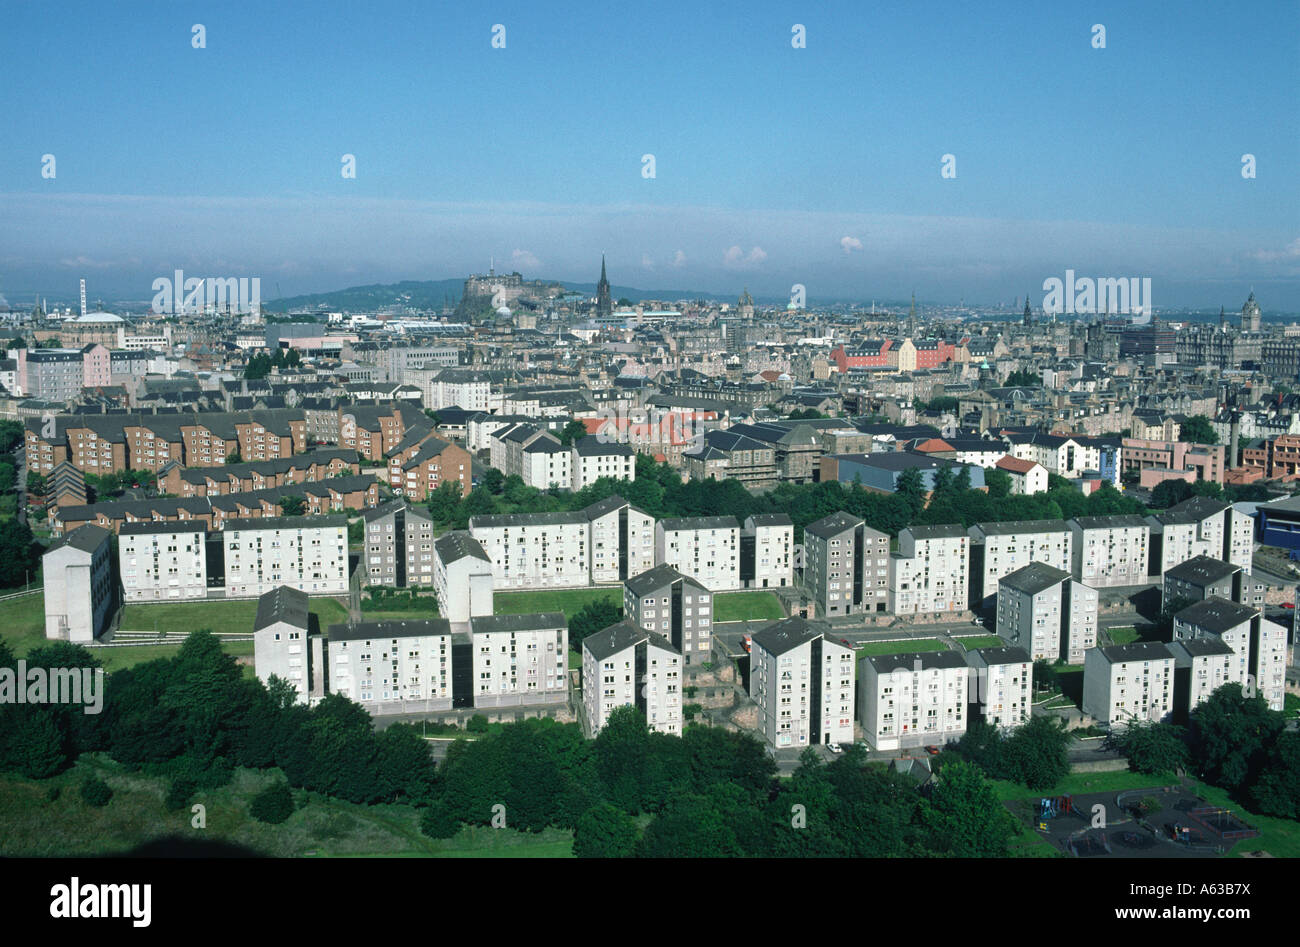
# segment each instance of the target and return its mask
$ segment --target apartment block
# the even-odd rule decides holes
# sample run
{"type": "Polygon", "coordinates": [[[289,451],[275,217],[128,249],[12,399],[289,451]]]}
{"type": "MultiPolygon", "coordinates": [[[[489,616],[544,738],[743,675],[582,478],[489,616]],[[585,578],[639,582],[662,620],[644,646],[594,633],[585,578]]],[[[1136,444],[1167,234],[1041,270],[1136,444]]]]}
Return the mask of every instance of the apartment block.
{"type": "Polygon", "coordinates": [[[776,622],[753,634],[750,667],[750,696],[758,707],[757,727],[768,745],[777,749],[815,745],[844,744],[853,742],[854,694],[853,650],[831,639],[829,626],[794,617],[776,622]]]}
{"type": "Polygon", "coordinates": [[[206,529],[202,522],[141,523],[122,524],[117,537],[119,573],[124,603],[206,599],[208,589],[206,529]]]}
{"type": "Polygon", "coordinates": [[[595,585],[607,583],[623,582],[652,568],[655,563],[655,519],[618,496],[612,496],[583,509],[590,525],[589,541],[590,563],[589,584],[595,585]]]}
{"type": "Polygon", "coordinates": [[[965,611],[968,601],[969,536],[960,525],[924,525],[905,528],[899,533],[897,554],[892,557],[890,611],[897,615],[909,615],[965,611]]]}
{"type": "Polygon", "coordinates": [[[1068,525],[1060,519],[973,524],[968,531],[970,538],[970,576],[971,582],[970,607],[976,611],[994,607],[999,579],[1033,562],[1040,562],[1068,573],[1072,568],[1072,534],[1068,525]]]}
{"type": "Polygon", "coordinates": [[[98,639],[107,629],[117,606],[116,580],[112,560],[112,533],[95,525],[85,525],[52,543],[42,557],[46,638],[84,644],[98,639]]]}
{"type": "Polygon", "coordinates": [[[498,514],[474,516],[469,519],[469,532],[480,544],[492,563],[495,587],[498,591],[520,589],[546,589],[568,587],[584,587],[590,585],[590,521],[584,511],[531,514],[498,514]]]}
{"type": "Polygon", "coordinates": [[[966,658],[970,671],[968,690],[972,711],[970,715],[1004,731],[1017,728],[1028,721],[1032,710],[1032,676],[1033,658],[1022,648],[1018,647],[977,648],[967,652],[966,658]]]}
{"type": "Polygon", "coordinates": [[[717,516],[663,519],[656,526],[656,562],[668,565],[693,578],[714,592],[740,589],[739,554],[740,525],[733,516],[717,516]]]}
{"type": "Polygon", "coordinates": [[[626,620],[587,637],[583,642],[583,703],[585,728],[588,738],[595,738],[616,708],[631,705],[642,711],[650,728],[661,733],[680,736],[682,731],[682,656],[667,639],[626,620]]]}
{"type": "Polygon", "coordinates": [[[285,585],[313,594],[344,594],[348,589],[347,519],[342,515],[232,520],[226,523],[221,535],[224,547],[226,597],[257,597],[278,586],[285,585]]]}
{"type": "Polygon", "coordinates": [[[867,527],[862,519],[838,511],[804,528],[804,587],[813,601],[817,617],[832,617],[865,612],[880,613],[888,610],[891,571],[890,538],[886,533],[867,527]]]}
{"type": "Polygon", "coordinates": [[[1083,712],[1105,726],[1122,729],[1134,722],[1169,722],[1174,708],[1174,656],[1163,642],[1139,642],[1130,644],[1088,649],[1084,663],[1083,712]]]}
{"type": "Polygon", "coordinates": [[[372,714],[383,715],[449,710],[452,706],[452,636],[447,619],[367,622],[330,625],[326,645],[328,665],[329,691],[358,702],[372,714]]]}
{"type": "Polygon", "coordinates": [[[1096,646],[1098,619],[1098,591],[1072,579],[1070,573],[1036,561],[998,580],[996,634],[1010,644],[1025,648],[1033,660],[1062,661],[1072,664],[1083,664],[1086,650],[1096,646]]]}
{"type": "Polygon", "coordinates": [[[954,650],[864,657],[860,660],[857,685],[859,717],[865,740],[874,750],[892,750],[930,745],[940,746],[963,735],[968,727],[968,706],[969,669],[963,657],[954,650]]]}
{"type": "Polygon", "coordinates": [[[517,475],[528,485],[544,491],[554,487],[566,490],[573,487],[573,452],[549,432],[528,424],[517,424],[498,430],[490,436],[490,464],[507,476],[517,475]]]}
{"type": "Polygon", "coordinates": [[[1099,588],[1139,585],[1148,581],[1150,525],[1140,516],[1134,514],[1077,518],[1069,521],[1073,545],[1073,571],[1076,578],[1090,587],[1099,588]]]}
{"type": "Polygon", "coordinates": [[[1201,638],[1189,638],[1171,642],[1167,646],[1175,661],[1174,706],[1174,721],[1185,724],[1191,711],[1208,698],[1220,687],[1234,680],[1233,674],[1237,661],[1235,651],[1219,638],[1212,636],[1201,638]]]}
{"type": "Polygon", "coordinates": [[[494,581],[491,561],[482,547],[468,532],[450,531],[434,541],[434,571],[433,584],[440,614],[457,625],[478,616],[493,615],[494,581]]]}
{"type": "Polygon", "coordinates": [[[564,703],[568,695],[567,672],[568,635],[566,618],[561,612],[517,615],[483,615],[470,618],[473,661],[473,704],[477,708],[564,703]]]}
{"type": "Polygon", "coordinates": [[[1170,508],[1168,512],[1192,516],[1198,523],[1198,537],[1207,543],[1206,554],[1237,565],[1247,572],[1253,571],[1254,536],[1255,524],[1253,518],[1225,502],[1205,497],[1193,497],[1170,508]]]}
{"type": "Polygon", "coordinates": [[[572,443],[570,464],[572,489],[579,490],[601,478],[609,478],[635,481],[635,453],[630,446],[613,439],[588,434],[572,443]]]}
{"type": "Polygon", "coordinates": [[[433,586],[436,580],[433,525],[425,507],[412,505],[401,498],[363,512],[364,534],[364,584],[400,588],[433,586]]]}
{"type": "Polygon", "coordinates": [[[1287,633],[1284,627],[1263,618],[1260,609],[1215,597],[1191,605],[1174,616],[1173,642],[1195,639],[1211,639],[1221,641],[1233,650],[1235,656],[1231,666],[1229,679],[1264,697],[1271,709],[1282,711],[1284,704],[1285,678],[1287,659],[1287,633]]]}
{"type": "Polygon", "coordinates": [[[774,514],[757,514],[746,518],[740,533],[740,580],[742,587],[758,589],[788,587],[794,584],[793,557],[794,523],[786,513],[774,514]]]}
{"type": "Polygon", "coordinates": [[[1250,607],[1263,608],[1268,587],[1266,582],[1256,579],[1238,565],[1203,555],[1188,560],[1170,569],[1163,576],[1163,607],[1182,599],[1190,603],[1217,597],[1250,607]]]}
{"type": "Polygon", "coordinates": [[[323,641],[320,635],[310,636],[309,598],[304,592],[282,585],[265,593],[259,598],[254,627],[254,665],[257,676],[266,685],[274,675],[292,685],[299,702],[308,703],[311,699],[323,696],[324,682],[320,676],[324,670],[323,641]],[[317,653],[312,653],[313,645],[317,653]]]}
{"type": "Polygon", "coordinates": [[[683,665],[699,664],[711,660],[714,596],[705,586],[664,563],[626,581],[624,588],[624,614],[627,620],[647,631],[652,631],[667,639],[681,655],[683,665]]]}

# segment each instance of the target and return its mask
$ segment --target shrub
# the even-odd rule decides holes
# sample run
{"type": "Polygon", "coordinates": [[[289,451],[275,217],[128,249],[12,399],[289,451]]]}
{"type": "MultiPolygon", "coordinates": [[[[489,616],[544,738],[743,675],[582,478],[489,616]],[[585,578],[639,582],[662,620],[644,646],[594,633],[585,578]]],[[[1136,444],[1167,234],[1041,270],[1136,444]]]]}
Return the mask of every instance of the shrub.
{"type": "Polygon", "coordinates": [[[198,788],[194,780],[186,777],[178,777],[172,781],[165,799],[165,806],[170,810],[176,811],[184,809],[198,788]]]}
{"type": "Polygon", "coordinates": [[[279,824],[287,820],[294,810],[294,799],[287,783],[279,782],[267,788],[254,797],[250,809],[250,814],[259,821],[270,824],[279,824]]]}
{"type": "Polygon", "coordinates": [[[86,778],[82,783],[80,789],[83,800],[92,807],[101,808],[107,805],[113,795],[113,790],[102,780],[97,777],[92,776],[86,778]]]}
{"type": "Polygon", "coordinates": [[[442,839],[453,838],[460,830],[460,823],[454,816],[449,806],[443,800],[437,800],[423,811],[420,821],[421,831],[431,838],[442,839]]]}

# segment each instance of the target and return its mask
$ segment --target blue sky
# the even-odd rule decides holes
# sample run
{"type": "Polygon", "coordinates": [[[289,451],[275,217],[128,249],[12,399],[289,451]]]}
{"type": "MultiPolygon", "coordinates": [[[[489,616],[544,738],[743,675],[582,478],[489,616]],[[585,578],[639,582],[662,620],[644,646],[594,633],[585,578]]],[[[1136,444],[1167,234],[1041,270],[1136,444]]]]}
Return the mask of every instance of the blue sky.
{"type": "Polygon", "coordinates": [[[575,3],[8,3],[0,43],[0,293],[72,297],[79,276],[104,293],[148,298],[151,280],[181,266],[194,275],[262,275],[264,298],[379,281],[441,278],[485,270],[489,256],[530,276],[592,281],[603,249],[617,285],[780,295],[798,281],[816,298],[904,298],[1008,304],[1069,267],[1086,276],[1152,276],[1156,306],[1238,306],[1252,285],[1266,309],[1300,311],[1300,4],[1166,3],[845,3],[615,4],[575,3]],[[356,180],[340,177],[341,155],[356,155],[356,180]],[[1258,178],[1241,178],[1242,154],[1256,155],[1258,178]],[[55,154],[57,178],[41,178],[41,155],[55,154]],[[206,49],[191,48],[192,24],[206,26],[206,49]],[[1106,49],[1091,47],[1093,23],[1106,26],[1106,49]],[[806,26],[807,48],[791,48],[794,23],[806,26]],[[957,177],[940,177],[942,155],[955,155],[957,177]],[[506,48],[492,49],[492,25],[505,25],[506,48]],[[643,178],[641,155],[655,155],[656,178],[643,178]]]}

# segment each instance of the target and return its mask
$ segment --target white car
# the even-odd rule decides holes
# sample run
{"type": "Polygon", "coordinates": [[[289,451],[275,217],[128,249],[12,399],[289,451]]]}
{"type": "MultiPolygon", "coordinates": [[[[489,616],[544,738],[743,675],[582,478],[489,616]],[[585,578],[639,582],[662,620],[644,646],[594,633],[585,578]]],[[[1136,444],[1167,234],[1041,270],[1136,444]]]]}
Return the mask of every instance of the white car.
{"type": "Polygon", "coordinates": [[[843,751],[842,747],[837,744],[826,744],[831,753],[835,754],[842,753],[843,751]]]}

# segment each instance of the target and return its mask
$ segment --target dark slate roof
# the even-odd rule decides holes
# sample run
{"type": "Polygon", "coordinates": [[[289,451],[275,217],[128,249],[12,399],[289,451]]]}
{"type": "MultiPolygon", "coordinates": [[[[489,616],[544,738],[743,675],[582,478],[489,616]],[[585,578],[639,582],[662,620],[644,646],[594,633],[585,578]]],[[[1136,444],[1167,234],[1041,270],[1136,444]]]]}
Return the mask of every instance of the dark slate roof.
{"type": "Polygon", "coordinates": [[[1012,646],[1005,647],[994,647],[974,649],[974,653],[979,655],[987,665],[1022,664],[1033,664],[1030,656],[1023,648],[1012,646]]]}
{"type": "Polygon", "coordinates": [[[516,632],[567,628],[567,620],[564,614],[559,612],[501,615],[470,617],[470,632],[476,634],[485,633],[516,632]]]}
{"type": "Polygon", "coordinates": [[[382,641],[397,638],[450,634],[450,622],[445,619],[429,619],[425,620],[411,620],[364,622],[352,624],[336,624],[329,627],[328,638],[333,641],[370,640],[382,641]]]}
{"type": "Polygon", "coordinates": [[[1167,570],[1165,576],[1176,580],[1204,586],[1224,579],[1240,571],[1240,566],[1204,555],[1199,555],[1167,570]]]}
{"type": "Polygon", "coordinates": [[[112,536],[110,532],[96,525],[87,523],[64,536],[52,543],[46,551],[46,555],[66,546],[92,554],[112,536]]]}
{"type": "Polygon", "coordinates": [[[683,580],[693,586],[700,591],[707,593],[707,589],[697,581],[683,574],[668,564],[660,564],[625,581],[625,586],[635,596],[639,597],[662,588],[679,580],[683,580]]]}
{"type": "Polygon", "coordinates": [[[1070,578],[1071,573],[1055,568],[1043,562],[1033,562],[999,579],[999,585],[1004,584],[1013,589],[1031,595],[1039,593],[1052,586],[1070,578]]]}
{"type": "Polygon", "coordinates": [[[1141,515],[1133,514],[1119,515],[1078,517],[1070,521],[1083,529],[1146,528],[1149,530],[1150,526],[1141,515]]]}
{"type": "MultiPolygon", "coordinates": [[[[331,514],[327,515],[310,515],[290,517],[272,517],[237,519],[226,520],[224,525],[226,530],[266,530],[270,529],[289,530],[347,526],[347,516],[342,514],[331,514]]],[[[215,501],[222,498],[211,498],[215,501]]]]}
{"type": "Polygon", "coordinates": [[[914,539],[966,538],[967,534],[964,528],[959,524],[940,524],[936,525],[915,525],[906,528],[914,539]]]}
{"type": "Polygon", "coordinates": [[[435,540],[435,550],[440,560],[444,563],[454,562],[466,557],[471,557],[490,562],[489,558],[478,541],[473,538],[468,532],[460,531],[453,531],[447,533],[435,540]]]}
{"type": "Polygon", "coordinates": [[[781,655],[818,637],[827,635],[831,629],[825,622],[811,621],[798,617],[791,617],[774,623],[752,635],[752,643],[772,655],[781,655]]]}
{"type": "Polygon", "coordinates": [[[1180,648],[1190,656],[1195,657],[1230,655],[1235,654],[1234,650],[1219,638],[1194,638],[1171,642],[1168,648],[1176,654],[1180,648]]]}
{"type": "Polygon", "coordinates": [[[967,667],[963,656],[956,651],[948,651],[905,653],[869,656],[865,657],[877,672],[887,674],[899,670],[909,670],[916,667],[919,660],[921,670],[963,668],[967,667]]]}
{"type": "Polygon", "coordinates": [[[1173,657],[1164,643],[1158,642],[1137,642],[1132,644],[1117,645],[1095,649],[1100,655],[1110,663],[1126,663],[1165,659],[1169,659],[1173,657]]]}
{"type": "Polygon", "coordinates": [[[1192,497],[1169,508],[1169,512],[1178,512],[1191,514],[1199,520],[1203,520],[1217,514],[1221,514],[1229,507],[1227,503],[1207,497],[1192,497]]]}
{"type": "Polygon", "coordinates": [[[642,641],[646,641],[663,650],[680,655],[680,651],[666,639],[659,635],[639,628],[629,620],[625,620],[584,638],[583,649],[598,661],[622,651],[642,641]]]}
{"type": "Polygon", "coordinates": [[[861,519],[842,511],[838,511],[804,527],[804,532],[820,538],[828,538],[842,533],[864,523],[861,519]]]}
{"type": "Polygon", "coordinates": [[[205,522],[201,520],[171,520],[169,521],[156,521],[123,523],[118,530],[118,535],[141,535],[171,533],[206,533],[207,529],[205,522]]]}
{"type": "Polygon", "coordinates": [[[755,527],[770,527],[793,526],[793,521],[786,513],[772,513],[770,514],[755,514],[747,518],[747,522],[752,522],[755,527]]]}
{"type": "Polygon", "coordinates": [[[573,443],[573,449],[580,456],[633,456],[633,450],[627,444],[594,435],[586,435],[573,443]]]}
{"type": "Polygon", "coordinates": [[[519,514],[483,514],[470,517],[468,524],[471,531],[477,528],[504,527],[528,527],[585,524],[590,521],[584,511],[562,512],[519,514]]]}
{"type": "Polygon", "coordinates": [[[660,521],[665,531],[685,530],[724,529],[739,529],[740,525],[734,516],[715,516],[711,517],[692,517],[664,519],[660,521]]]}
{"type": "Polygon", "coordinates": [[[1175,621],[1189,624],[1216,634],[1220,634],[1249,621],[1260,613],[1257,609],[1239,604],[1216,596],[1211,596],[1184,609],[1175,615],[1175,621]]]}
{"type": "Polygon", "coordinates": [[[255,633],[271,624],[282,621],[304,629],[308,629],[309,599],[307,593],[282,585],[259,596],[254,628],[255,633]]]}
{"type": "Polygon", "coordinates": [[[1032,520],[1026,521],[984,522],[975,524],[972,528],[977,529],[985,535],[1004,535],[1024,533],[1050,533],[1055,532],[1066,533],[1070,532],[1068,524],[1061,520],[1032,520]]]}

